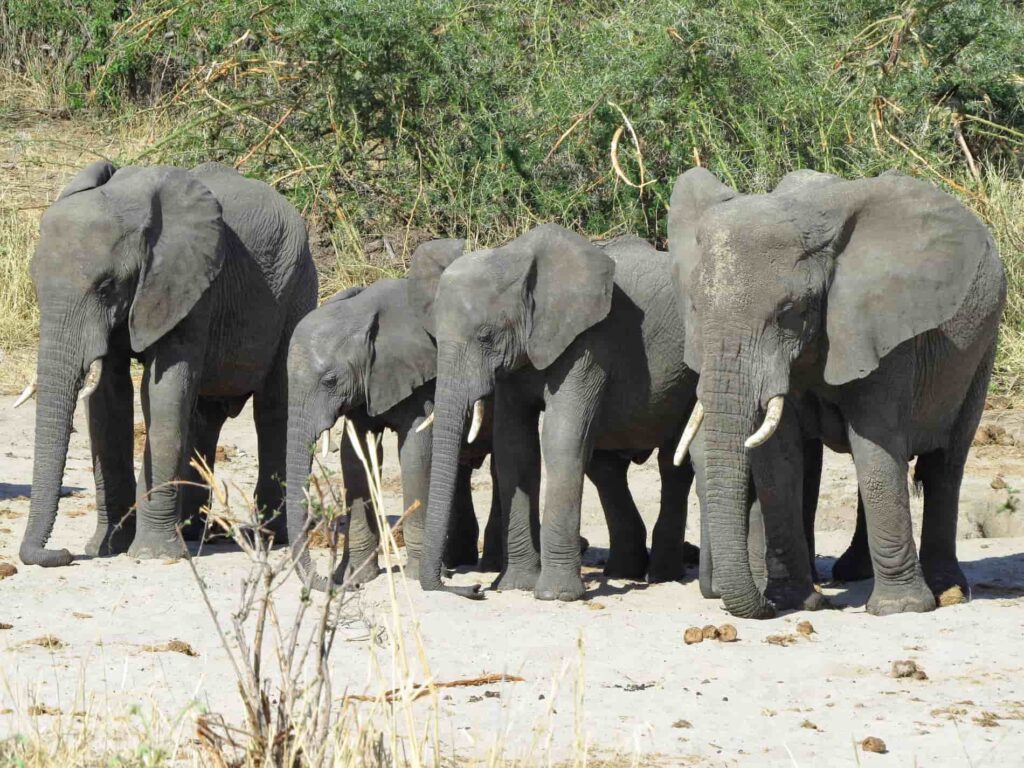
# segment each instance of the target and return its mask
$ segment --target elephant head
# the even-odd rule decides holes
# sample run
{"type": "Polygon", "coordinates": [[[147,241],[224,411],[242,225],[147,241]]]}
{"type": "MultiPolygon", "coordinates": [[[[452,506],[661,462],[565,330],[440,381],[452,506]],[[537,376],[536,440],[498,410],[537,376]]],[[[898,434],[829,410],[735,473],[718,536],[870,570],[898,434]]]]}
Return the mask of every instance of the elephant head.
{"type": "MultiPolygon", "coordinates": [[[[365,289],[357,288],[340,293],[304,318],[297,326],[290,342],[288,362],[289,388],[289,413],[287,475],[287,513],[289,537],[303,577],[311,579],[314,588],[326,589],[327,580],[315,574],[306,545],[307,526],[314,522],[307,519],[306,493],[311,465],[311,449],[318,436],[338,419],[360,408],[372,417],[385,413],[435,377],[436,348],[409,303],[406,280],[382,280],[365,289]]],[[[371,543],[350,540],[347,545],[354,551],[373,547],[371,543]]],[[[462,241],[442,241],[452,250],[462,251],[462,241]]]]}
{"type": "Polygon", "coordinates": [[[30,267],[41,316],[37,377],[38,397],[31,513],[19,556],[25,563],[52,566],[70,563],[70,552],[45,550],[55,519],[76,397],[84,384],[83,397],[99,386],[104,360],[144,357],[147,349],[170,331],[192,310],[221,269],[223,259],[221,206],[210,191],[187,171],[168,167],[130,167],[119,170],[102,160],[87,167],[76,176],[42,218],[38,244],[30,267]]]}
{"type": "Polygon", "coordinates": [[[894,174],[850,182],[805,170],[789,176],[769,195],[740,196],[699,167],[680,175],[672,194],[669,235],[687,317],[686,362],[701,374],[698,390],[700,405],[685,433],[692,435],[703,418],[706,464],[706,495],[716,570],[727,609],[742,617],[771,616],[772,607],[754,585],[747,557],[746,517],[750,452],[769,439],[780,420],[785,393],[841,386],[872,374],[888,351],[948,321],[959,308],[991,242],[983,225],[957,201],[929,184],[894,174]]]}
{"type": "Polygon", "coordinates": [[[441,589],[442,556],[451,510],[459,455],[469,412],[474,414],[468,437],[474,438],[482,417],[481,399],[493,393],[496,378],[530,366],[542,371],[553,363],[577,336],[606,317],[610,310],[615,262],[601,249],[558,225],[543,225],[496,249],[482,250],[460,257],[444,269],[443,262],[416,261],[410,274],[410,289],[424,299],[418,303],[436,339],[438,353],[431,475],[421,576],[423,589],[441,589]]]}

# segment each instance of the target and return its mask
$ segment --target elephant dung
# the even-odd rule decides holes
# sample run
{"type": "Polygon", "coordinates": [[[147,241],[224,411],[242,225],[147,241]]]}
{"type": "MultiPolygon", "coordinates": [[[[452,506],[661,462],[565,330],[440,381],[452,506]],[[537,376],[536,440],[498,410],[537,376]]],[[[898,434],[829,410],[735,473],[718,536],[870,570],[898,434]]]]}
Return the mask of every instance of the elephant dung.
{"type": "Polygon", "coordinates": [[[0,563],[0,580],[2,580],[17,574],[17,568],[13,565],[9,563],[0,563]]]}
{"type": "Polygon", "coordinates": [[[735,642],[738,638],[738,633],[736,627],[731,624],[723,624],[718,629],[719,634],[718,639],[722,642],[730,643],[735,642]]]}
{"type": "Polygon", "coordinates": [[[709,625],[703,626],[702,631],[703,639],[710,640],[715,640],[719,638],[720,634],[719,629],[713,625],[709,625]]]}
{"type": "Polygon", "coordinates": [[[879,738],[870,736],[861,741],[861,747],[864,752],[868,752],[880,754],[886,754],[888,751],[885,742],[879,738]]]}
{"type": "Polygon", "coordinates": [[[685,643],[688,645],[700,643],[704,640],[703,630],[698,627],[690,627],[685,630],[683,638],[685,643]]]}
{"type": "Polygon", "coordinates": [[[810,621],[801,621],[797,624],[796,631],[807,638],[816,633],[816,631],[810,621]]]}
{"type": "Polygon", "coordinates": [[[913,660],[898,660],[893,662],[891,670],[892,677],[897,678],[912,678],[916,680],[926,680],[928,677],[924,670],[917,665],[913,660]]]}

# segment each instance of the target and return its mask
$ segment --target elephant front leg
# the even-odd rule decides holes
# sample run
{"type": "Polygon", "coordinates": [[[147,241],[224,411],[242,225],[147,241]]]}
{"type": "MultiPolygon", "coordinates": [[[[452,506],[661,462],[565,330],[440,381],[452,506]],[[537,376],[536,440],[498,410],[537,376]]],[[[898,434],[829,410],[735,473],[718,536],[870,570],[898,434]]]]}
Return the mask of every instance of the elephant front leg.
{"type": "MultiPolygon", "coordinates": [[[[340,449],[348,523],[343,561],[345,582],[364,584],[376,578],[380,574],[379,557],[380,532],[372,501],[367,470],[351,441],[350,436],[346,430],[340,449]]],[[[377,466],[381,466],[382,452],[380,441],[367,439],[370,435],[357,427],[355,431],[360,442],[360,449],[367,462],[372,461],[370,451],[376,451],[377,466]]]]}
{"type": "Polygon", "coordinates": [[[541,457],[538,430],[539,413],[516,398],[514,391],[501,381],[495,387],[495,419],[494,434],[501,436],[494,444],[492,461],[496,462],[501,502],[502,548],[505,554],[504,567],[492,586],[498,590],[534,590],[540,575],[539,530],[539,502],[541,467],[541,457]]]}
{"type": "Polygon", "coordinates": [[[652,583],[680,580],[685,577],[687,566],[696,562],[700,555],[693,546],[685,542],[688,496],[694,477],[694,469],[689,455],[681,466],[676,467],[672,461],[675,444],[668,444],[659,448],[658,459],[661,481],[661,495],[659,513],[652,535],[652,545],[647,580],[652,583]]]}
{"type": "Polygon", "coordinates": [[[851,542],[845,551],[833,564],[832,573],[833,580],[841,582],[849,582],[873,578],[873,568],[868,543],[866,518],[862,496],[858,490],[858,498],[854,533],[851,542]]]}
{"type": "Polygon", "coordinates": [[[502,544],[502,524],[501,501],[496,462],[492,454],[490,465],[491,485],[491,506],[483,537],[483,553],[479,562],[479,570],[484,571],[501,571],[504,560],[502,544]]]}
{"type": "Polygon", "coordinates": [[[147,363],[142,386],[142,403],[147,431],[147,437],[138,489],[138,515],[136,535],[129,551],[130,556],[142,559],[181,557],[185,552],[178,529],[179,524],[181,495],[177,480],[183,476],[190,452],[189,425],[195,401],[196,377],[186,357],[166,353],[147,363]]]}
{"type": "Polygon", "coordinates": [[[534,590],[535,597],[542,600],[572,601],[583,598],[585,589],[581,576],[580,532],[582,495],[584,474],[592,454],[589,418],[578,411],[588,409],[551,407],[547,412],[543,432],[543,452],[547,478],[543,524],[541,532],[541,574],[534,590]]]}
{"type": "Polygon", "coordinates": [[[926,612],[936,608],[935,599],[924,579],[913,539],[907,482],[907,459],[891,446],[880,445],[863,435],[851,424],[849,431],[860,491],[865,507],[868,538],[875,579],[874,588],[867,604],[867,612],[877,615],[911,612],[926,612]]]}
{"type": "Polygon", "coordinates": [[[87,403],[90,436],[96,491],[97,529],[85,547],[86,554],[93,557],[118,555],[127,551],[136,534],[136,520],[133,512],[136,490],[133,450],[134,434],[133,388],[130,376],[130,358],[126,358],[106,361],[100,384],[87,403]]]}

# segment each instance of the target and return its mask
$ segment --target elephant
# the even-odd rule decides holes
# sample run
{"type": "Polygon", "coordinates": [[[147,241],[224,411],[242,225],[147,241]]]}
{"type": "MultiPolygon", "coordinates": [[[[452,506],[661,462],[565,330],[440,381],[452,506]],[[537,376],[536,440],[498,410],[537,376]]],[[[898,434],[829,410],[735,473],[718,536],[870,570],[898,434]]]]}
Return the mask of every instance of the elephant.
{"type": "MultiPolygon", "coordinates": [[[[288,355],[289,405],[287,503],[289,537],[302,576],[310,578],[313,588],[326,589],[327,579],[316,575],[306,545],[307,508],[306,495],[312,459],[311,448],[320,434],[343,416],[353,422],[364,456],[370,456],[365,436],[390,429],[397,433],[404,504],[407,510],[418,500],[423,506],[408,517],[403,530],[408,557],[405,575],[418,580],[424,514],[431,466],[429,416],[433,412],[437,349],[411,304],[406,279],[388,279],[342,292],[306,316],[294,330],[288,355]]],[[[350,439],[344,437],[340,447],[346,506],[350,515],[341,572],[363,584],[378,575],[377,549],[379,538],[366,471],[350,439]]],[[[477,564],[478,527],[470,490],[471,473],[490,451],[490,427],[487,423],[473,444],[463,448],[458,471],[455,513],[444,560],[447,567],[477,564]]],[[[496,483],[492,511],[485,538],[485,566],[495,567],[501,556],[493,551],[497,544],[496,483]]],[[[449,260],[462,253],[462,240],[438,240],[419,245],[415,255],[450,252],[449,260]]]]}
{"type": "Polygon", "coordinates": [[[30,266],[41,317],[37,375],[38,397],[31,505],[19,558],[25,563],[59,567],[73,561],[70,551],[45,549],[56,515],[76,397],[86,398],[96,490],[97,529],[84,550],[92,557],[126,552],[134,558],[178,557],[183,551],[178,525],[206,503],[207,491],[173,482],[200,480],[189,464],[193,451],[212,467],[220,428],[252,395],[259,450],[258,504],[270,518],[264,530],[282,541],[286,536],[283,517],[274,515],[282,503],[287,413],[286,355],[291,330],[316,303],[318,284],[304,223],[296,210],[271,187],[210,162],[191,170],[160,166],[118,168],[102,160],[83,168],[42,217],[39,241],[30,266]],[[141,400],[147,435],[138,483],[133,464],[133,386],[129,366],[133,359],[142,363],[141,400]]]}
{"type": "Polygon", "coordinates": [[[669,236],[686,332],[684,360],[699,373],[698,398],[686,434],[703,425],[706,458],[704,489],[716,573],[726,608],[738,617],[765,618],[775,611],[752,577],[747,550],[749,474],[757,475],[770,454],[801,462],[788,397],[812,393],[838,428],[828,442],[853,454],[875,582],[866,609],[875,616],[935,609],[935,596],[956,587],[969,598],[969,587],[955,555],[958,496],[968,449],[983,408],[1007,288],[1002,264],[987,228],[955,199],[928,183],[893,173],[853,181],[804,170],[788,175],[771,194],[739,195],[703,168],[692,168],[676,180],[670,204],[669,236]],[[917,456],[915,475],[923,487],[925,508],[919,560],[912,533],[907,482],[908,461],[917,456]]]}
{"type": "Polygon", "coordinates": [[[433,452],[420,580],[424,590],[445,590],[469,597],[481,597],[480,589],[446,586],[441,579],[442,556],[455,488],[459,451],[469,411],[477,415],[481,398],[494,397],[494,454],[501,496],[504,566],[493,588],[531,590],[539,600],[576,600],[584,595],[579,545],[581,492],[585,474],[597,485],[609,527],[611,547],[605,571],[608,575],[655,580],[679,579],[685,570],[683,537],[692,467],[672,465],[672,449],[695,399],[696,375],[685,366],[680,349],[684,338],[672,288],[669,256],[636,237],[620,237],[600,247],[557,225],[544,224],[500,247],[463,255],[439,274],[436,292],[422,291],[438,349],[433,452]],[[625,482],[630,457],[647,455],[658,447],[663,497],[649,556],[646,547],[646,530],[625,482]],[[544,527],[539,524],[541,447],[547,474],[544,527]],[[543,431],[537,429],[541,410],[544,414],[543,431]]]}

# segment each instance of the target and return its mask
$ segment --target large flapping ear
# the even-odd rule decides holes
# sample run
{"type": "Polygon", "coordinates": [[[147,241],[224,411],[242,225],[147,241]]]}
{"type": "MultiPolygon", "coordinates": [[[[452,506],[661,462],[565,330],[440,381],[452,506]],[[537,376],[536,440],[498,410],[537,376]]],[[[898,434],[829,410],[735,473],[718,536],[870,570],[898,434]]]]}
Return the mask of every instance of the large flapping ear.
{"type": "Polygon", "coordinates": [[[876,369],[881,358],[902,343],[949,321],[960,307],[984,259],[994,247],[986,226],[957,200],[928,183],[896,174],[831,185],[825,190],[809,190],[807,202],[812,216],[831,221],[835,270],[827,301],[826,327],[828,348],[824,377],[829,384],[838,385],[866,376],[876,369]]]}
{"type": "Polygon", "coordinates": [[[133,351],[141,352],[175,327],[191,310],[220,271],[224,257],[222,245],[223,226],[220,204],[209,190],[188,172],[180,169],[161,167],[152,167],[119,174],[103,190],[116,214],[129,226],[138,228],[143,249],[139,279],[129,316],[129,329],[133,351]]]}
{"type": "Polygon", "coordinates": [[[437,239],[422,243],[413,251],[408,274],[408,304],[418,317],[422,325],[433,336],[436,332],[433,315],[433,307],[441,275],[452,262],[463,254],[465,247],[465,239],[437,239]]]}
{"type": "Polygon", "coordinates": [[[558,225],[546,224],[535,228],[495,252],[506,250],[528,254],[533,275],[526,283],[532,299],[531,325],[526,354],[537,369],[544,369],[551,365],[577,336],[605,318],[610,310],[614,283],[615,262],[598,246],[558,225]]]}
{"type": "Polygon", "coordinates": [[[409,396],[419,387],[436,377],[436,345],[424,327],[417,313],[409,305],[407,280],[384,280],[374,284],[360,295],[359,304],[372,302],[377,319],[371,337],[372,350],[366,385],[367,412],[373,417],[390,409],[409,396]]]}
{"type": "Polygon", "coordinates": [[[80,171],[65,187],[57,199],[61,200],[76,193],[100,187],[107,183],[117,170],[113,164],[106,160],[99,160],[90,164],[80,171]]]}
{"type": "Polygon", "coordinates": [[[693,270],[700,261],[701,253],[696,237],[701,217],[709,208],[737,197],[737,193],[703,167],[694,167],[679,176],[675,182],[670,200],[668,223],[668,245],[673,264],[673,278],[681,304],[679,308],[685,327],[686,336],[683,360],[690,369],[699,372],[701,367],[701,339],[699,322],[692,309],[688,291],[691,284],[693,270]]]}

